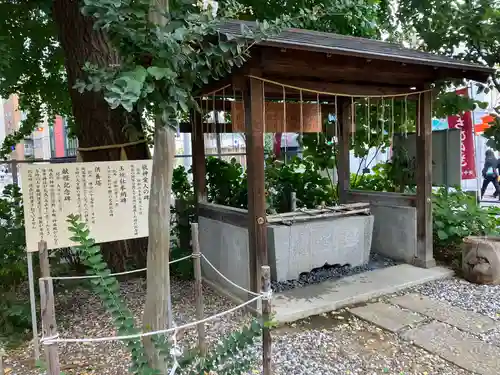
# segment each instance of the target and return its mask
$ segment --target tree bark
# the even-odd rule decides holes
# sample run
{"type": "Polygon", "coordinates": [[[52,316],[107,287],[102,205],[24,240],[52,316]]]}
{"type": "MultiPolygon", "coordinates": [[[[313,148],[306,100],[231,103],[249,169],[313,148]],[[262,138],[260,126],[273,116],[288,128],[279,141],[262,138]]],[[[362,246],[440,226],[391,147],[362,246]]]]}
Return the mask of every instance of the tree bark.
{"type": "MultiPolygon", "coordinates": [[[[170,257],[170,212],[172,192],[171,193],[175,153],[175,130],[157,116],[155,122],[154,147],[149,213],[149,240],[147,260],[147,285],[146,302],[144,310],[143,323],[145,330],[159,330],[172,327],[172,314],[169,261],[170,257]]],[[[153,345],[150,337],[145,337],[143,341],[150,365],[162,375],[168,374],[165,362],[153,345]]],[[[163,25],[167,22],[163,12],[169,12],[169,0],[151,0],[149,20],[156,24],[163,25]]],[[[169,358],[168,363],[173,363],[169,358]]]]}
{"type": "MultiPolygon", "coordinates": [[[[135,128],[138,134],[143,134],[141,122],[141,114],[136,111],[128,113],[122,107],[112,110],[101,92],[86,92],[82,94],[72,88],[77,80],[86,78],[82,68],[87,61],[102,67],[120,63],[120,56],[103,31],[93,29],[93,19],[82,15],[80,8],[83,1],[75,0],[53,0],[53,18],[58,28],[59,40],[63,49],[70,96],[72,101],[72,110],[76,125],[76,131],[80,147],[90,147],[128,143],[136,139],[128,139],[124,129],[126,125],[135,128]]],[[[143,267],[146,259],[147,239],[137,239],[103,244],[102,249],[104,257],[113,271],[122,271],[128,266],[143,267]]],[[[114,149],[86,152],[80,153],[84,162],[120,160],[121,149],[114,149]]],[[[128,160],[139,160],[149,158],[148,146],[144,143],[125,148],[128,160]]]]}
{"type": "MultiPolygon", "coordinates": [[[[147,291],[143,319],[144,330],[161,330],[171,326],[170,285],[169,260],[170,246],[170,215],[172,178],[175,153],[175,131],[170,127],[156,124],[151,185],[149,207],[149,242],[147,260],[147,291]]],[[[167,369],[163,360],[153,345],[150,337],[145,337],[143,341],[151,366],[162,374],[166,374],[167,369]]]]}

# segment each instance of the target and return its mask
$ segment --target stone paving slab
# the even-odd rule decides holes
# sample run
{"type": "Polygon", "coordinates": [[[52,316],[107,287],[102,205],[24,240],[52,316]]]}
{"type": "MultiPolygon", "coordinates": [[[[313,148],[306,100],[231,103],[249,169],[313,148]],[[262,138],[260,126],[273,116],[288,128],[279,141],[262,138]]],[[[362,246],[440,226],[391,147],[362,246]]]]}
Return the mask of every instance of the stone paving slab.
{"type": "Polygon", "coordinates": [[[482,375],[489,375],[500,374],[500,348],[484,342],[478,338],[445,324],[440,322],[434,322],[410,330],[402,334],[405,339],[410,340],[416,345],[443,358],[444,359],[472,372],[482,375]]]}
{"type": "Polygon", "coordinates": [[[372,303],[367,305],[348,310],[353,314],[380,327],[393,332],[397,332],[404,328],[416,323],[420,322],[426,319],[426,317],[412,312],[403,310],[399,308],[382,302],[372,303]]]}
{"type": "Polygon", "coordinates": [[[403,264],[395,266],[370,271],[336,280],[327,281],[317,284],[291,290],[273,295],[273,309],[276,313],[275,320],[280,323],[286,323],[332,311],[350,305],[367,301],[380,296],[393,293],[431,281],[449,277],[453,275],[453,270],[440,267],[424,269],[407,264],[403,264]]]}
{"type": "Polygon", "coordinates": [[[474,333],[483,333],[497,326],[497,322],[486,316],[473,312],[464,310],[446,303],[417,294],[408,294],[391,299],[390,302],[397,305],[422,314],[439,321],[444,322],[467,332],[474,333]]]}

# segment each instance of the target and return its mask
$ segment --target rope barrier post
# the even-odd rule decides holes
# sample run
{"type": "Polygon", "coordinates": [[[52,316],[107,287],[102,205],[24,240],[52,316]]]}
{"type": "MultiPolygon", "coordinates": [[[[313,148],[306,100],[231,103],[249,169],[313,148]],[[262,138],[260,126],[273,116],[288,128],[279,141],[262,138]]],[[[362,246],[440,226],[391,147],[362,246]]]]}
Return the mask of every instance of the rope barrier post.
{"type": "MultiPolygon", "coordinates": [[[[40,265],[41,279],[39,280],[40,292],[41,315],[43,335],[44,338],[53,338],[57,337],[57,328],[55,314],[55,306],[53,284],[50,274],[50,264],[49,255],[46,242],[41,240],[38,244],[39,255],[40,259],[40,265]]],[[[47,342],[45,345],[45,353],[48,371],[47,372],[48,375],[60,375],[60,366],[58,352],[56,343],[47,342]]]]}
{"type": "Polygon", "coordinates": [[[271,375],[272,373],[271,369],[272,353],[272,346],[271,329],[268,323],[271,318],[271,304],[270,293],[271,295],[270,266],[261,266],[262,288],[263,295],[262,302],[262,309],[263,329],[262,334],[263,356],[263,375],[271,375]]]}
{"type": "Polygon", "coordinates": [[[296,192],[291,192],[290,201],[290,211],[293,212],[297,210],[297,201],[296,192]]]}
{"type": "MultiPolygon", "coordinates": [[[[204,320],[204,304],[202,288],[201,259],[201,255],[199,241],[199,234],[198,223],[192,223],[191,226],[192,246],[193,252],[193,260],[195,284],[196,316],[197,320],[204,320]]],[[[197,325],[198,339],[198,345],[201,356],[206,356],[207,348],[205,334],[205,327],[204,323],[200,323],[197,325]]]]}
{"type": "Polygon", "coordinates": [[[3,357],[5,354],[5,353],[4,349],[0,347],[0,375],[4,375],[5,371],[4,373],[3,357]]]}

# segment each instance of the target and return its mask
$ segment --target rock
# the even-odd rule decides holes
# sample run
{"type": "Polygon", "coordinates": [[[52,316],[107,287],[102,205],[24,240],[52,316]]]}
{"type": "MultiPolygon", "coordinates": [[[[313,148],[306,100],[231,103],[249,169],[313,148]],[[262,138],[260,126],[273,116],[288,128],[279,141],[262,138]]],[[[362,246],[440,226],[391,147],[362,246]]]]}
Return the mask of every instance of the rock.
{"type": "Polygon", "coordinates": [[[465,277],[468,281],[480,284],[492,284],[496,285],[500,284],[500,237],[488,237],[468,237],[464,239],[462,254],[462,269],[465,277]]]}

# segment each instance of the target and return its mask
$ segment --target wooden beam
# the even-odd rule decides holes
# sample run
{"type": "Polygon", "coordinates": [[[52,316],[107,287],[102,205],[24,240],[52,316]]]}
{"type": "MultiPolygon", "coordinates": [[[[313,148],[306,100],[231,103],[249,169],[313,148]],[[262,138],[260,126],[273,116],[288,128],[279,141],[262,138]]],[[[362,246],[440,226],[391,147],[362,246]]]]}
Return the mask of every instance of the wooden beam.
{"type": "Polygon", "coordinates": [[[347,193],[350,186],[350,151],[350,142],[351,118],[351,103],[346,100],[342,100],[342,103],[339,107],[340,130],[339,135],[339,148],[338,157],[339,157],[337,165],[338,169],[338,188],[339,200],[341,204],[348,204],[348,198],[347,193]]]}
{"type": "Polygon", "coordinates": [[[432,116],[431,109],[433,97],[432,92],[427,92],[422,94],[418,104],[418,118],[416,142],[416,180],[417,190],[416,199],[417,221],[417,252],[414,263],[417,266],[427,268],[434,267],[436,263],[433,257],[433,237],[432,214],[432,116]]]}
{"type": "MultiPolygon", "coordinates": [[[[196,130],[202,133],[208,134],[225,133],[233,133],[231,123],[221,124],[208,123],[204,122],[203,124],[198,123],[196,130]]],[[[179,133],[193,133],[193,128],[192,123],[185,122],[179,124],[179,133]]]]}
{"type": "MultiPolygon", "coordinates": [[[[324,81],[319,81],[299,79],[293,80],[277,76],[267,76],[264,78],[286,85],[293,86],[318,91],[336,94],[342,94],[362,97],[372,95],[393,95],[411,93],[411,86],[391,86],[387,85],[359,84],[339,83],[324,81]]],[[[266,100],[268,96],[279,97],[279,93],[283,97],[283,90],[282,86],[268,83],[265,83],[266,100]]],[[[286,88],[286,94],[287,98],[294,94],[298,96],[298,91],[291,88],[286,88]]],[[[317,94],[311,93],[303,91],[303,98],[309,98],[316,100],[317,94]]],[[[324,97],[335,97],[331,95],[320,95],[320,100],[324,97]]],[[[411,95],[411,98],[415,99],[419,96],[411,95]]]]}
{"type": "Polygon", "coordinates": [[[324,53],[293,50],[288,50],[284,52],[280,49],[269,47],[260,47],[262,55],[262,69],[264,76],[299,77],[305,80],[309,79],[322,80],[329,82],[342,80],[347,83],[379,83],[385,85],[417,86],[427,83],[434,82],[438,74],[438,70],[429,67],[418,65],[410,65],[387,61],[371,60],[364,58],[348,56],[329,55],[324,53]]]}
{"type": "Polygon", "coordinates": [[[263,113],[264,107],[263,88],[262,81],[252,79],[248,79],[244,92],[245,114],[247,153],[248,193],[248,227],[250,258],[250,279],[252,290],[256,292],[260,291],[260,266],[268,264],[267,243],[266,210],[264,176],[264,118],[263,113]]]}
{"type": "Polygon", "coordinates": [[[203,132],[196,130],[200,127],[196,126],[201,120],[200,114],[193,111],[191,111],[190,118],[192,126],[195,130],[192,134],[191,138],[192,154],[193,181],[195,197],[197,204],[197,211],[199,207],[198,203],[205,202],[207,198],[206,193],[206,178],[205,155],[205,151],[204,136],[203,132]]]}
{"type": "Polygon", "coordinates": [[[203,202],[199,202],[199,215],[205,217],[222,222],[243,228],[247,228],[248,222],[248,212],[247,210],[231,207],[211,203],[203,202]]]}
{"type": "Polygon", "coordinates": [[[411,194],[404,194],[388,192],[378,192],[358,190],[352,189],[347,192],[348,200],[349,203],[354,202],[366,202],[375,205],[401,206],[406,207],[416,207],[416,196],[411,194]]]}

